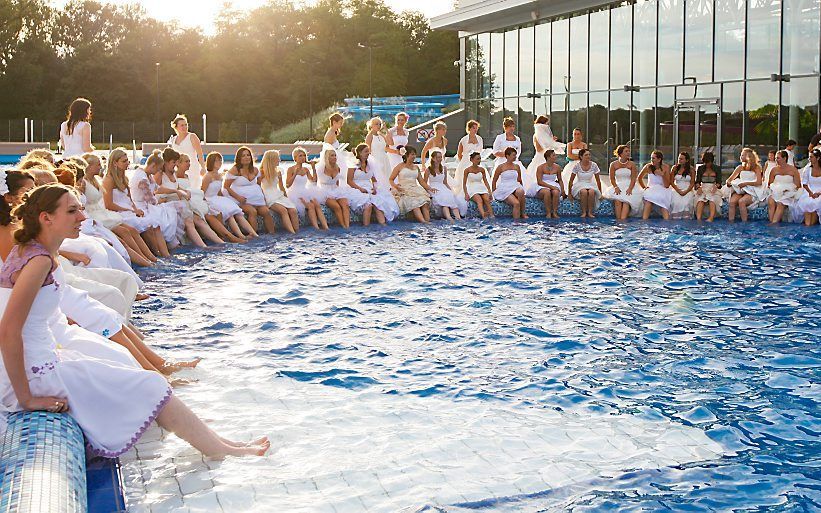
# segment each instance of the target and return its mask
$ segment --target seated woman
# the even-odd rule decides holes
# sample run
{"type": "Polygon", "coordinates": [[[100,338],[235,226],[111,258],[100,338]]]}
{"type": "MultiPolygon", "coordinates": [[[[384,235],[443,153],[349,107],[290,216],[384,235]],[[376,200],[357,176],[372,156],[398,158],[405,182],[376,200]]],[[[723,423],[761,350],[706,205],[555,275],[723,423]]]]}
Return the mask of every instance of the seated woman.
{"type": "Polygon", "coordinates": [[[389,189],[380,187],[374,171],[378,166],[373,159],[369,159],[371,150],[367,144],[361,143],[356,147],[354,152],[356,163],[354,168],[349,168],[347,174],[347,183],[350,188],[350,207],[361,214],[363,226],[369,226],[372,216],[381,226],[394,219],[394,214],[400,210],[389,189]]]}
{"type": "MultiPolygon", "coordinates": [[[[156,216],[146,216],[146,212],[142,209],[137,207],[131,196],[131,190],[125,172],[130,163],[124,149],[116,148],[110,154],[107,165],[107,171],[102,183],[103,200],[106,209],[119,213],[122,217],[124,222],[138,230],[149,248],[156,257],[170,257],[164,234],[160,229],[164,220],[156,216]]],[[[138,180],[141,187],[148,187],[148,180],[145,172],[138,169],[133,175],[138,178],[142,175],[142,180],[138,180]]],[[[176,219],[172,229],[176,230],[176,219]]]]}
{"type": "Polygon", "coordinates": [[[317,201],[327,206],[333,213],[339,225],[346,230],[350,227],[350,208],[349,191],[346,183],[344,189],[340,184],[340,179],[345,175],[337,163],[339,154],[331,147],[321,153],[321,161],[317,164],[315,172],[317,177],[317,201]]]}
{"type": "Polygon", "coordinates": [[[601,189],[600,170],[596,163],[591,161],[591,154],[589,150],[584,148],[579,150],[579,160],[572,169],[568,187],[571,196],[580,202],[582,218],[596,218],[594,213],[598,207],[601,196],[601,189]]]}
{"type": "Polygon", "coordinates": [[[328,230],[328,224],[318,199],[319,195],[315,185],[316,177],[314,170],[306,165],[307,159],[307,153],[302,147],[296,147],[291,154],[295,164],[288,168],[286,174],[286,189],[289,197],[296,205],[299,212],[306,213],[310,223],[316,229],[328,230]]]}
{"type": "Polygon", "coordinates": [[[811,151],[809,155],[809,167],[805,171],[803,177],[803,186],[805,194],[799,199],[796,206],[797,214],[803,216],[803,221],[806,226],[811,226],[819,222],[819,215],[821,215],[821,149],[816,148],[811,151]]]}
{"type": "MultiPolygon", "coordinates": [[[[191,159],[186,153],[180,153],[176,165],[175,177],[178,190],[184,191],[188,198],[188,204],[194,214],[195,226],[213,242],[217,242],[227,240],[233,243],[245,242],[245,238],[237,237],[227,229],[219,217],[220,212],[209,205],[201,189],[192,188],[190,175],[191,159]],[[207,225],[200,221],[204,220],[207,225]]],[[[198,184],[202,178],[196,174],[198,184]]]]}
{"type": "Polygon", "coordinates": [[[714,160],[715,158],[713,152],[705,152],[702,157],[702,164],[697,168],[695,185],[696,218],[701,222],[705,205],[709,205],[709,216],[706,221],[713,222],[723,203],[723,197],[720,190],[719,185],[722,181],[720,168],[715,165],[714,160]]]}
{"type": "Polygon", "coordinates": [[[448,183],[447,171],[443,164],[443,153],[437,149],[435,149],[429,153],[429,164],[425,171],[424,179],[428,186],[432,192],[432,205],[434,209],[439,211],[440,215],[449,221],[457,220],[461,220],[460,208],[459,203],[455,194],[448,183]]]}
{"type": "Polygon", "coordinates": [[[396,200],[399,206],[400,214],[405,216],[412,215],[416,221],[429,224],[430,220],[431,191],[418,167],[414,163],[417,152],[413,146],[399,146],[398,151],[403,160],[393,170],[389,179],[396,200]]]}
{"type": "Polygon", "coordinates": [[[621,220],[627,219],[632,212],[638,214],[642,209],[642,194],[637,186],[639,173],[636,165],[631,159],[631,148],[626,145],[619,145],[614,153],[618,159],[610,164],[609,175],[611,187],[603,196],[613,202],[616,219],[621,220]]]}
{"type": "Polygon", "coordinates": [[[662,161],[664,157],[662,152],[656,150],[651,153],[651,162],[645,165],[638,177],[639,183],[644,190],[643,196],[644,206],[642,217],[645,220],[649,219],[651,213],[654,206],[658,207],[661,211],[663,219],[668,220],[670,216],[669,211],[672,200],[672,192],[670,188],[670,167],[662,161]]]}
{"type": "Polygon", "coordinates": [[[678,157],[678,162],[672,167],[670,182],[672,190],[670,212],[671,219],[691,219],[693,216],[694,200],[695,174],[692,168],[692,161],[688,152],[681,152],[678,157]]]}
{"type": "Polygon", "coordinates": [[[211,208],[217,211],[222,220],[236,237],[245,240],[249,237],[258,237],[257,233],[244,217],[243,212],[235,200],[222,195],[223,176],[220,171],[223,163],[223,156],[218,152],[210,152],[206,158],[206,171],[202,179],[201,189],[203,190],[205,198],[211,208]]]}
{"type": "Polygon", "coordinates": [[[494,200],[507,203],[512,207],[512,215],[513,219],[527,219],[528,217],[525,212],[526,202],[522,177],[521,165],[518,161],[518,154],[516,149],[512,147],[508,147],[503,152],[505,160],[504,162],[496,166],[492,180],[492,187],[493,191],[492,195],[494,200]]]}
{"type": "Polygon", "coordinates": [[[4,363],[0,370],[0,407],[7,411],[47,411],[71,415],[82,429],[92,454],[112,458],[121,455],[132,447],[152,421],[157,420],[160,426],[173,432],[209,457],[263,455],[271,444],[263,437],[250,445],[224,440],[214,433],[175,396],[164,377],[156,373],[124,365],[116,361],[89,357],[65,347],[71,345],[71,331],[55,332],[49,327],[50,319],[60,314],[59,305],[63,290],[54,277],[56,253],[64,238],[76,235],[84,216],[79,202],[69,188],[61,185],[44,185],[30,192],[15,213],[23,225],[14,235],[16,244],[0,270],[0,351],[4,363]]]}
{"type": "Polygon", "coordinates": [[[794,208],[803,191],[800,174],[797,168],[793,165],[788,163],[789,155],[786,150],[779,150],[776,155],[776,166],[771,170],[769,182],[770,194],[768,201],[768,211],[770,223],[775,224],[780,223],[785,209],[789,209],[798,222],[798,217],[794,215],[794,208]]]}
{"type": "Polygon", "coordinates": [[[299,228],[299,218],[296,206],[286,195],[280,165],[280,154],[278,150],[267,150],[263,155],[260,166],[261,177],[260,182],[268,207],[279,216],[282,227],[291,234],[295,234],[299,228]]]}
{"type": "Polygon", "coordinates": [[[257,215],[261,216],[266,230],[269,234],[275,233],[274,221],[266,202],[264,194],[259,184],[260,172],[254,165],[253,155],[249,147],[241,146],[237,151],[235,157],[235,163],[224,177],[224,191],[236,201],[248,218],[249,224],[256,230],[258,226],[257,215]]]}
{"type": "Polygon", "coordinates": [[[463,184],[464,196],[466,201],[472,201],[476,204],[482,219],[491,218],[495,217],[492,207],[490,191],[490,186],[488,182],[485,168],[480,165],[482,155],[478,152],[473,152],[470,156],[470,165],[463,170],[463,184]]]}
{"type": "Polygon", "coordinates": [[[763,181],[763,172],[759,162],[759,158],[756,152],[749,148],[743,148],[740,155],[741,164],[737,167],[727,180],[726,184],[729,195],[729,205],[728,218],[730,222],[734,222],[736,210],[740,210],[740,217],[743,222],[748,221],[749,209],[754,209],[768,198],[770,190],[763,181]]]}
{"type": "Polygon", "coordinates": [[[542,200],[544,206],[546,218],[559,218],[558,209],[560,200],[564,195],[564,185],[562,179],[562,168],[556,164],[557,156],[554,149],[548,149],[543,152],[543,156],[544,162],[535,168],[535,173],[534,182],[526,192],[527,196],[536,198],[542,200]]]}

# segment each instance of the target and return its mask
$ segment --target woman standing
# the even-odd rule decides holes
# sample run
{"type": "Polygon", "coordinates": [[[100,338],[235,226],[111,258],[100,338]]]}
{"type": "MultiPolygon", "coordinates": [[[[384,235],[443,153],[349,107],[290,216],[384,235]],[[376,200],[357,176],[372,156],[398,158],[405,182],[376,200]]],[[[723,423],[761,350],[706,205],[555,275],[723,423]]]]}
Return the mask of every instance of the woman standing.
{"type": "Polygon", "coordinates": [[[535,182],[536,175],[536,171],[545,161],[544,156],[544,152],[549,149],[556,154],[564,154],[567,145],[557,142],[557,138],[553,135],[549,122],[549,116],[541,115],[535,119],[534,124],[533,145],[536,153],[523,176],[523,184],[526,190],[530,190],[535,182]]]}
{"type": "Polygon", "coordinates": [[[642,208],[642,194],[637,190],[638,168],[631,159],[631,148],[626,145],[619,145],[614,152],[618,159],[610,164],[609,176],[612,187],[602,196],[613,201],[616,220],[626,220],[632,212],[639,214],[642,208]]]}
{"type": "Polygon", "coordinates": [[[296,205],[286,196],[280,166],[281,158],[278,150],[267,150],[263,155],[260,166],[261,177],[260,182],[268,207],[279,216],[282,227],[291,234],[295,234],[299,227],[299,219],[296,205]]]}
{"type": "Polygon", "coordinates": [[[463,183],[464,197],[466,201],[474,201],[482,219],[491,218],[495,217],[492,207],[490,192],[490,186],[488,182],[485,168],[480,165],[481,161],[481,154],[478,152],[473,152],[470,156],[471,165],[464,170],[463,179],[463,183]]]}
{"type": "Polygon", "coordinates": [[[464,170],[472,165],[471,161],[473,152],[481,154],[484,148],[482,138],[477,134],[480,127],[480,123],[474,120],[469,120],[466,124],[466,129],[467,135],[463,136],[458,145],[457,150],[457,160],[458,162],[455,174],[455,184],[454,191],[460,198],[465,192],[463,186],[464,170]]]}
{"type": "Polygon", "coordinates": [[[168,144],[176,151],[189,157],[191,165],[187,175],[193,188],[199,190],[205,170],[205,165],[203,151],[200,140],[197,135],[189,131],[189,125],[187,117],[183,114],[178,114],[171,123],[172,128],[176,134],[169,139],[168,144]]]}
{"type": "Polygon", "coordinates": [[[566,145],[566,156],[567,162],[563,169],[562,174],[565,184],[569,180],[572,170],[579,159],[579,154],[582,149],[589,149],[588,145],[583,139],[583,132],[578,128],[573,129],[573,139],[566,145]]]}
{"type": "Polygon", "coordinates": [[[779,150],[776,155],[776,165],[771,171],[769,185],[771,193],[768,199],[768,207],[769,219],[772,224],[779,224],[786,209],[790,209],[793,217],[797,218],[792,211],[803,191],[800,174],[797,168],[789,162],[789,153],[785,150],[779,150]]]}
{"type": "Polygon", "coordinates": [[[461,221],[460,204],[449,184],[446,170],[442,164],[443,156],[439,150],[435,149],[430,154],[429,166],[425,171],[424,179],[432,192],[432,205],[434,209],[438,209],[441,216],[451,222],[454,218],[461,221]]]}
{"type": "Polygon", "coordinates": [[[571,196],[579,201],[581,209],[581,218],[595,218],[595,212],[598,207],[601,196],[601,189],[600,170],[596,163],[592,162],[590,151],[586,149],[579,150],[579,160],[575,165],[572,170],[568,186],[571,196]]]}
{"type": "Polygon", "coordinates": [[[670,217],[673,219],[691,219],[693,216],[694,200],[695,174],[692,168],[692,161],[688,152],[680,152],[677,164],[672,167],[670,183],[673,190],[670,211],[670,217]]]}
{"type": "Polygon", "coordinates": [[[542,200],[544,206],[546,218],[559,218],[558,209],[560,200],[564,195],[564,186],[561,174],[561,169],[556,163],[556,154],[552,148],[544,151],[543,155],[544,163],[539,166],[536,170],[535,181],[527,192],[527,196],[536,198],[542,200]]]}
{"type": "Polygon", "coordinates": [[[254,165],[254,157],[249,147],[241,146],[236,152],[234,165],[226,174],[224,180],[224,189],[239,205],[248,218],[249,224],[256,229],[258,225],[257,215],[261,216],[266,230],[269,234],[275,233],[274,221],[265,199],[263,192],[259,184],[260,175],[259,171],[254,165]]]}
{"type": "Polygon", "coordinates": [[[77,156],[94,151],[95,149],[91,143],[91,127],[90,123],[92,115],[92,107],[90,101],[84,98],[77,98],[71,104],[68,111],[67,119],[60,125],[60,142],[63,149],[62,158],[66,159],[73,156],[77,156]]]}
{"type": "Polygon", "coordinates": [[[494,162],[494,175],[495,173],[495,168],[507,162],[505,151],[509,148],[515,149],[516,158],[515,163],[520,167],[521,173],[525,174],[526,170],[518,158],[521,153],[521,142],[519,137],[515,135],[516,125],[512,118],[506,117],[503,122],[503,126],[504,132],[496,137],[493,147],[493,151],[496,158],[494,162]]]}
{"type": "Polygon", "coordinates": [[[763,172],[759,162],[759,158],[756,152],[750,148],[743,148],[740,157],[741,163],[726,181],[730,194],[728,218],[730,222],[734,222],[736,209],[740,209],[740,217],[743,222],[748,221],[749,209],[754,209],[760,204],[767,200],[770,192],[767,186],[763,181],[763,172]]]}
{"type": "Polygon", "coordinates": [[[493,199],[502,202],[509,204],[512,208],[512,215],[513,219],[527,219],[528,217],[525,212],[526,202],[522,180],[521,168],[517,160],[518,155],[515,148],[509,147],[504,150],[505,162],[497,166],[494,172],[492,179],[493,199]]]}
{"type": "Polygon", "coordinates": [[[389,177],[392,170],[389,159],[387,150],[388,146],[386,139],[382,134],[384,123],[380,117],[374,117],[367,122],[368,133],[365,138],[365,144],[368,145],[379,187],[385,189],[389,189],[389,177]]]}
{"type": "Polygon", "coordinates": [[[296,147],[291,154],[295,164],[287,169],[286,180],[286,188],[288,196],[296,205],[298,210],[306,212],[310,223],[316,229],[328,230],[328,224],[317,198],[318,192],[315,185],[316,179],[315,171],[306,167],[307,153],[302,147],[296,147]]]}
{"type": "Polygon", "coordinates": [[[654,205],[661,209],[663,219],[668,220],[670,216],[669,212],[672,199],[672,192],[670,188],[670,170],[668,165],[663,162],[663,153],[657,150],[652,152],[651,157],[651,162],[645,165],[638,177],[639,183],[644,190],[643,196],[644,204],[644,208],[642,218],[645,220],[649,219],[652,209],[654,205]]]}
{"type": "Polygon", "coordinates": [[[710,214],[706,221],[713,222],[723,203],[723,197],[718,185],[722,182],[720,168],[716,167],[714,160],[715,158],[713,152],[705,152],[702,157],[702,164],[697,168],[695,185],[696,218],[701,222],[705,205],[709,205],[709,210],[710,214]]]}
{"type": "Polygon", "coordinates": [[[387,131],[385,138],[387,145],[387,150],[390,168],[387,174],[390,176],[395,168],[403,162],[402,156],[399,155],[399,146],[405,147],[408,143],[408,132],[405,127],[410,117],[404,112],[400,112],[395,115],[395,125],[387,131]]]}
{"type": "Polygon", "coordinates": [[[349,197],[345,190],[340,186],[340,179],[343,175],[342,171],[337,163],[337,154],[334,150],[329,148],[322,152],[322,160],[316,169],[317,181],[317,200],[321,203],[325,204],[334,214],[335,218],[342,228],[347,229],[350,227],[350,206],[349,197]]]}
{"type": "Polygon", "coordinates": [[[412,214],[416,221],[423,223],[430,223],[431,190],[425,181],[419,169],[414,163],[417,152],[413,146],[401,146],[398,153],[403,157],[403,162],[394,168],[390,178],[391,185],[395,192],[396,200],[399,206],[400,214],[405,215],[412,214]]]}
{"type": "Polygon", "coordinates": [[[809,155],[809,168],[805,171],[803,186],[805,193],[799,200],[796,206],[797,214],[803,216],[803,221],[806,226],[811,226],[819,222],[819,215],[821,215],[821,150],[817,149],[813,149],[809,155]]]}
{"type": "Polygon", "coordinates": [[[421,155],[421,164],[423,169],[427,169],[427,161],[431,152],[435,150],[440,151],[443,160],[446,155],[447,147],[447,139],[445,136],[447,132],[447,127],[446,123],[439,121],[434,124],[434,136],[427,141],[423,147],[421,155]]]}

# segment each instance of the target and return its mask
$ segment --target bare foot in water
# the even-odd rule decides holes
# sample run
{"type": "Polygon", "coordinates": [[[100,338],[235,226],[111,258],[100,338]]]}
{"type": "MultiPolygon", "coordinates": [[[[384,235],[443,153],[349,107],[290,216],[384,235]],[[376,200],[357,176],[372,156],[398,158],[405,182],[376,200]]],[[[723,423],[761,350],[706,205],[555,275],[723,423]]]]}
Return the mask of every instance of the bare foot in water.
{"type": "Polygon", "coordinates": [[[178,371],[184,368],[195,368],[202,359],[203,358],[196,358],[192,360],[186,361],[171,362],[167,361],[160,369],[164,374],[168,375],[178,371]]]}
{"type": "Polygon", "coordinates": [[[136,293],[135,300],[138,301],[142,301],[148,299],[150,296],[148,294],[142,293],[138,293],[137,295],[136,293]]]}
{"type": "Polygon", "coordinates": [[[236,446],[232,444],[236,443],[232,441],[231,445],[226,445],[226,449],[225,456],[263,456],[269,449],[271,444],[266,436],[263,441],[257,444],[242,445],[236,446]]]}

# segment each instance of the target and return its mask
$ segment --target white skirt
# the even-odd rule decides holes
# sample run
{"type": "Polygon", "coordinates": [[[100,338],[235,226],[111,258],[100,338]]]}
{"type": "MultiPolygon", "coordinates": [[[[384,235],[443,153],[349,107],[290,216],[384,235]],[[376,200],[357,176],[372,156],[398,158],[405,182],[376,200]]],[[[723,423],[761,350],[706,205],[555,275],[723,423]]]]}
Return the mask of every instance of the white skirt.
{"type": "Polygon", "coordinates": [[[672,198],[672,191],[669,187],[665,187],[661,185],[652,185],[643,191],[643,200],[669,211],[671,206],[672,198]]]}

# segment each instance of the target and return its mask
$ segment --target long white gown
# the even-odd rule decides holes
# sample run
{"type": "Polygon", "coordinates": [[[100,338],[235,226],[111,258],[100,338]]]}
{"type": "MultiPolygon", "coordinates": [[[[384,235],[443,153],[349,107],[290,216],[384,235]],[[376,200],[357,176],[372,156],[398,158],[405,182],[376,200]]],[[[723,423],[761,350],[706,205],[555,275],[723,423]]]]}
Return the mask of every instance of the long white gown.
{"type": "Polygon", "coordinates": [[[749,170],[742,170],[738,176],[730,184],[730,190],[737,194],[748,194],[753,198],[753,202],[749,206],[750,209],[755,209],[767,200],[770,194],[770,190],[763,180],[761,185],[756,186],[748,185],[740,188],[739,184],[747,182],[754,183],[756,180],[756,172],[749,170]]]}
{"type": "Polygon", "coordinates": [[[187,173],[191,185],[194,189],[199,190],[202,182],[201,174],[202,168],[198,159],[197,153],[191,141],[191,135],[190,131],[183,140],[177,143],[178,135],[172,135],[168,142],[169,146],[177,152],[186,154],[190,159],[190,167],[187,173]]]}
{"type": "Polygon", "coordinates": [[[453,189],[459,198],[463,198],[464,192],[463,188],[464,170],[471,166],[470,155],[473,153],[482,153],[484,148],[482,138],[477,134],[476,136],[477,142],[473,143],[469,142],[469,135],[465,135],[459,142],[462,148],[462,157],[459,161],[456,168],[454,178],[453,189]]]}
{"type": "Polygon", "coordinates": [[[179,223],[177,210],[172,206],[164,204],[158,204],[155,195],[158,186],[153,179],[149,178],[144,169],[138,167],[133,173],[129,183],[132,202],[145,213],[145,218],[149,219],[152,226],[159,227],[166,241],[173,244],[179,243],[177,227],[179,223]]]}
{"type": "Polygon", "coordinates": [[[72,252],[81,253],[89,257],[90,261],[88,265],[81,265],[89,269],[114,269],[119,270],[127,274],[132,278],[139,289],[144,286],[143,282],[130,265],[130,262],[125,260],[116,250],[102,239],[84,234],[81,232],[78,237],[73,239],[69,238],[65,239],[60,249],[72,252]]]}
{"type": "Polygon", "coordinates": [[[390,188],[389,177],[392,171],[391,163],[387,150],[387,144],[385,138],[381,135],[377,134],[372,137],[370,148],[369,166],[373,165],[375,170],[374,174],[376,178],[379,187],[388,189],[390,188]]]}
{"type": "MultiPolygon", "coordinates": [[[[493,153],[503,152],[508,148],[514,148],[517,153],[517,158],[514,162],[520,167],[523,177],[526,172],[526,169],[519,159],[522,152],[522,146],[520,138],[514,135],[515,140],[507,140],[506,135],[503,133],[498,135],[494,141],[493,149],[493,153]]],[[[500,157],[497,156],[494,161],[493,170],[495,172],[496,167],[506,162],[506,158],[504,156],[500,157]]]]}
{"type": "Polygon", "coordinates": [[[375,176],[371,167],[369,159],[367,168],[364,172],[358,163],[355,165],[353,177],[356,184],[366,190],[367,194],[352,188],[350,192],[351,209],[360,214],[366,205],[371,204],[379,210],[385,215],[386,221],[391,222],[398,216],[400,211],[398,204],[389,190],[385,189],[376,188],[376,194],[372,193],[374,185],[371,179],[375,176]]]}
{"type": "MultiPolygon", "coordinates": [[[[110,458],[118,456],[131,448],[156,418],[173,394],[165,378],[157,373],[143,370],[112,359],[98,358],[71,348],[79,331],[66,329],[52,329],[52,318],[61,314],[60,305],[63,293],[61,285],[50,273],[34,300],[22,331],[25,370],[31,392],[36,396],[56,396],[66,398],[69,409],[67,414],[75,419],[83,431],[89,448],[94,454],[110,458]]],[[[12,291],[14,275],[36,256],[50,256],[47,250],[33,241],[22,248],[22,252],[15,246],[0,271],[0,313],[5,311],[12,291]]],[[[22,410],[10,382],[5,365],[0,365],[0,411],[11,412],[22,410]]]]}
{"type": "MultiPolygon", "coordinates": [[[[456,208],[460,210],[460,215],[465,216],[467,212],[468,206],[467,201],[464,200],[464,192],[455,192],[458,191],[454,187],[449,175],[448,176],[448,185],[452,188],[445,193],[453,194],[456,204],[456,208]]],[[[437,147],[431,147],[428,154],[438,151],[442,154],[443,158],[446,152],[443,148],[437,147]]],[[[443,162],[442,166],[445,174],[449,172],[448,171],[443,162]]],[[[435,196],[432,198],[434,207],[437,203],[437,200],[435,196]]],[[[444,173],[436,180],[444,181],[444,173]]],[[[444,197],[440,195],[440,199],[444,199],[444,197]]],[[[440,206],[449,206],[440,204],[440,206]]],[[[458,190],[461,191],[461,186],[458,190]]]]}
{"type": "Polygon", "coordinates": [[[308,171],[306,167],[305,174],[297,174],[292,182],[290,187],[287,187],[288,197],[292,200],[300,214],[304,214],[305,208],[303,201],[308,202],[312,200],[319,200],[321,196],[315,184],[307,176],[308,171]]]}
{"type": "Polygon", "coordinates": [[[439,172],[437,175],[429,174],[428,185],[437,192],[432,193],[432,207],[441,217],[441,209],[444,207],[459,210],[460,215],[464,216],[468,208],[463,196],[461,196],[461,203],[458,196],[445,184],[445,172],[439,172]],[[464,204],[465,209],[462,212],[461,204],[464,204]]]}

